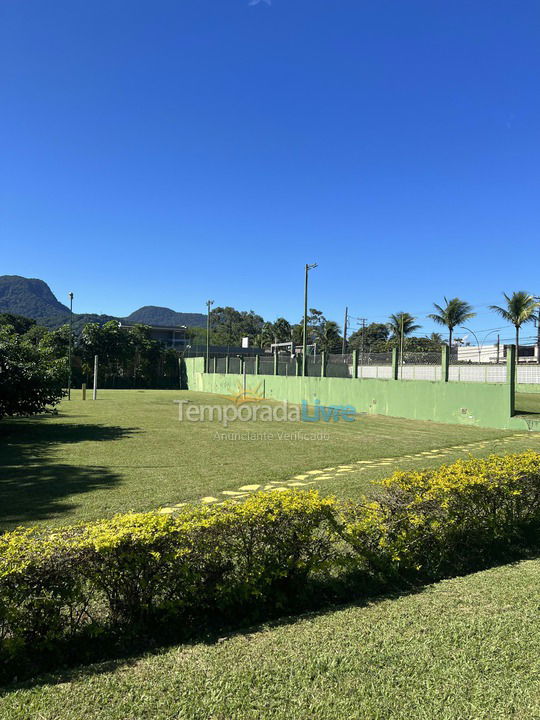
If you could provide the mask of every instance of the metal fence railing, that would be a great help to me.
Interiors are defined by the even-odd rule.
[[[325,366],[322,374],[322,355],[310,355],[306,360],[307,375],[311,377],[323,376],[335,378],[392,379],[392,353],[348,353],[325,355]],[[257,371],[261,375],[295,376],[301,373],[301,360],[284,352],[276,357],[272,355],[246,356],[211,356],[207,364],[207,372],[255,375]],[[507,370],[506,359],[501,359],[500,363],[473,361],[471,357],[482,357],[469,355],[467,360],[460,359],[453,349],[449,359],[449,382],[505,383],[507,379]],[[414,353],[405,351],[402,361],[397,357],[397,379],[405,381],[414,380],[437,381],[442,380],[442,364],[441,353],[435,352]],[[516,365],[516,383],[521,384],[540,384],[540,365],[524,362]],[[358,364],[354,367],[355,356]]]

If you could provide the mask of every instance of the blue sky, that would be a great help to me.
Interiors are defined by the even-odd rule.
[[[1,273],[44,278],[61,300],[73,289],[76,310],[126,314],[145,303],[203,312],[205,300],[296,320],[302,315],[303,263],[319,262],[312,276],[310,304],[339,321],[347,304],[353,316],[380,321],[399,309],[425,316],[433,302],[457,295],[474,304],[479,314],[472,327],[483,332],[502,324],[486,307],[516,288],[539,294],[540,124],[540,3],[536,0],[447,0],[274,0],[250,5],[249,0],[4,0],[0,5]]]

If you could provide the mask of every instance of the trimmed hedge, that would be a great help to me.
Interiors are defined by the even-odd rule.
[[[119,515],[109,520],[50,531],[22,529],[0,536],[0,673],[5,677],[36,671],[48,655],[50,664],[84,657],[87,647],[121,642],[127,638],[160,636],[159,628],[166,628],[171,637],[185,637],[211,625],[252,621],[314,604],[315,591],[325,587],[327,599],[341,587],[340,599],[349,599],[400,583],[422,582],[483,567],[501,558],[514,557],[538,544],[540,521],[540,454],[530,453],[464,461],[425,472],[398,472],[381,482],[373,499],[354,504],[321,497],[316,491],[272,491],[251,496],[243,503],[185,509],[173,517],[155,513]]]

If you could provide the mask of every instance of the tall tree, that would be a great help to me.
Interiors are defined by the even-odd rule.
[[[451,349],[454,328],[463,325],[463,323],[476,316],[476,313],[472,312],[472,306],[468,303],[456,297],[450,300],[444,297],[445,306],[443,307],[435,303],[433,304],[437,312],[428,315],[428,317],[437,323],[447,327],[449,331],[449,346]]]
[[[281,317],[277,318],[272,327],[274,338],[274,342],[279,343],[286,342],[290,342],[292,334],[292,329],[290,324],[285,318]]]
[[[402,340],[416,330],[420,329],[421,326],[415,323],[416,318],[409,313],[401,311],[397,313],[390,315],[387,326],[393,338],[397,340],[400,346]]]
[[[514,325],[515,329],[517,359],[519,360],[519,332],[522,325],[533,320],[536,309],[540,306],[535,297],[524,291],[518,291],[509,296],[505,293],[503,293],[506,303],[506,307],[493,305],[489,308],[498,314],[505,320]]]
[[[387,325],[380,323],[371,323],[364,328],[360,328],[350,335],[348,343],[350,350],[362,350],[365,352],[371,352],[375,346],[384,342],[388,339],[389,331]]]
[[[12,325],[0,326],[0,419],[5,416],[26,416],[44,412],[50,407],[56,405],[64,395],[63,384],[65,380],[65,362],[54,358],[48,350],[37,346],[16,332]]]
[[[276,340],[274,335],[272,323],[266,322],[262,327],[259,333],[255,336],[254,341],[254,345],[262,349],[269,348],[271,344]]]
[[[326,320],[316,329],[316,338],[318,349],[319,349],[328,353],[336,353],[341,349],[342,340],[339,327],[335,321]]]

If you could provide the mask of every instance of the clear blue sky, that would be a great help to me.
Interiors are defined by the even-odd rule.
[[[445,296],[462,296],[478,308],[477,330],[502,325],[485,307],[500,300],[501,290],[540,293],[540,3],[536,0],[271,0],[151,0],[4,0],[0,5],[1,273],[44,278],[63,302],[73,289],[76,310],[126,314],[145,303],[203,312],[205,300],[296,320],[302,313],[303,263],[316,261],[310,303],[340,322],[346,304],[354,315],[378,321],[401,309],[422,315]]]

